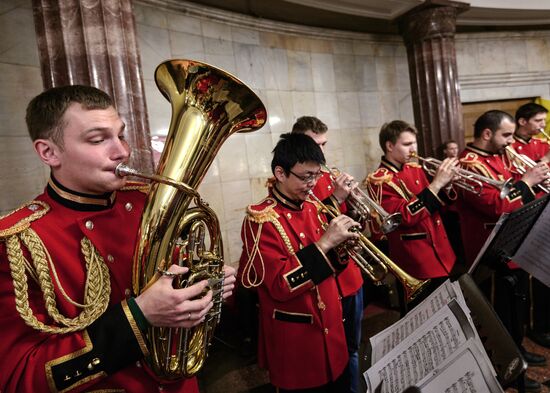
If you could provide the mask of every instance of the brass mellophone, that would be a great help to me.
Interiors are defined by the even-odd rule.
[[[431,280],[420,280],[413,277],[407,273],[392,261],[373,244],[364,234],[359,231],[359,228],[352,228],[349,230],[359,234],[359,239],[343,243],[338,247],[343,249],[346,253],[369,277],[375,284],[380,283],[389,272],[390,272],[400,281],[404,288],[407,301],[413,300],[426,286]],[[318,203],[322,210],[333,219],[341,214],[337,208],[327,206],[313,194],[312,189],[308,192],[312,199]],[[374,266],[361,255],[361,252],[357,251],[356,246],[363,251],[376,263],[381,267],[382,273],[377,275]]]
[[[456,178],[451,181],[456,186],[465,190],[480,195],[484,186],[488,185],[500,190],[500,198],[503,199],[508,195],[512,187],[513,179],[511,178],[504,181],[496,180],[462,168],[456,167],[454,170]],[[429,175],[434,176],[441,165],[442,161],[432,158],[423,158],[414,152],[410,154],[410,158],[415,158],[421,162],[423,168]]]
[[[386,210],[375,201],[366,193],[358,187],[353,187],[351,190],[347,200],[351,207],[358,212],[362,219],[367,219],[372,216],[377,215],[380,217],[380,228],[384,234],[386,234],[396,229],[400,225],[402,218],[400,213],[389,214]],[[342,173],[337,167],[330,168],[326,165],[322,165],[331,173],[331,176],[335,177]]]
[[[504,148],[509,156],[514,166],[521,175],[525,174],[528,168],[534,168],[537,164],[534,160],[523,154],[516,152],[514,148],[510,144]],[[546,180],[536,186],[545,193],[550,193],[550,185],[548,180]]]

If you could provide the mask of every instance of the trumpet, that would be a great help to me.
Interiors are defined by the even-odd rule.
[[[510,144],[504,148],[511,160],[513,165],[522,176],[527,170],[527,168],[531,168],[536,167],[537,163],[526,155],[516,152]],[[550,185],[548,180],[546,180],[536,186],[545,193],[550,193]]]
[[[357,211],[362,219],[367,219],[376,215],[380,218],[380,228],[384,234],[386,234],[396,229],[402,223],[402,217],[400,213],[389,214],[383,207],[371,198],[368,194],[358,187],[354,187],[351,191],[347,200],[352,208]],[[330,168],[325,165],[323,165],[331,174],[333,179],[342,172],[337,167]]]
[[[480,195],[485,185],[488,185],[500,190],[500,198],[503,199],[510,193],[513,183],[513,179],[512,178],[502,181],[496,180],[462,168],[453,168],[457,179],[453,179],[452,183],[458,187],[468,191]],[[424,170],[431,176],[435,176],[437,170],[443,162],[431,157],[423,158],[414,152],[410,154],[410,158],[415,158],[421,162]]]
[[[550,134],[548,134],[543,127],[542,127],[538,129],[539,133],[543,134],[546,139],[550,142]]]
[[[367,275],[376,284],[381,282],[390,271],[404,287],[407,303],[412,300],[429,284],[430,280],[420,280],[413,277],[407,273],[392,261],[384,254],[362,233],[356,228],[349,229],[359,235],[359,239],[348,242],[342,243],[339,247],[337,251],[344,251]],[[309,194],[313,200],[317,202],[322,210],[333,219],[341,214],[337,208],[327,206],[315,196],[310,189]],[[378,264],[382,272],[377,274],[375,268],[360,252],[356,251],[356,246],[370,256],[373,261]]]

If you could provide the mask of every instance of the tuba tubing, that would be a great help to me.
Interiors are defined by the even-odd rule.
[[[174,280],[174,287],[186,287],[203,280],[208,279],[214,294],[214,305],[201,325],[187,329],[150,327],[146,333],[147,344],[150,354],[145,360],[148,367],[162,380],[173,380],[192,376],[202,368],[207,355],[207,350],[220,317],[223,290],[223,248],[217,216],[200,197],[196,190],[207,172],[222,144],[232,133],[253,131],[263,127],[267,114],[265,107],[255,93],[242,82],[227,72],[202,62],[187,60],[170,60],[160,64],[155,71],[155,80],[158,88],[171,105],[171,120],[163,151],[160,158],[156,175],[146,175],[125,166],[117,167],[118,175],[131,175],[148,178],[153,181],[142,215],[133,260],[133,292],[138,295],[160,277],[158,271],[167,269],[167,261],[173,261],[178,254],[178,264],[190,268],[187,276]]]

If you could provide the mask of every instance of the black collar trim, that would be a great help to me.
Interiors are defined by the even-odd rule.
[[[476,147],[471,144],[467,144],[466,149],[474,152],[482,156],[496,156],[500,154],[495,153]]]
[[[293,201],[288,198],[277,189],[277,185],[273,185],[275,186],[272,189],[273,197],[280,203],[286,207],[293,210],[302,210],[303,204],[303,202],[301,202]]]
[[[401,166],[401,168],[398,167],[394,164],[387,160],[385,156],[382,156],[381,160],[381,164],[388,169],[395,173],[396,173],[400,172],[403,166]]]
[[[530,142],[531,138],[528,138],[526,139],[516,134],[513,135],[515,136],[513,136],[515,140],[523,144],[528,144]]]
[[[116,192],[101,194],[103,195],[94,195],[81,193],[68,189],[58,182],[52,175],[49,180],[47,186],[47,192],[50,197],[64,206],[74,210],[85,211],[97,211],[109,209],[114,204],[116,197]]]

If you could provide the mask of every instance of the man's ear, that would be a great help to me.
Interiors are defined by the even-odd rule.
[[[493,132],[488,128],[487,128],[482,131],[481,136],[483,140],[487,141],[491,140],[492,136],[493,136]]]
[[[287,176],[284,170],[281,166],[276,166],[274,170],[274,175],[277,180],[278,181],[280,182],[285,180],[287,177]]]
[[[518,118],[518,124],[523,127],[524,126],[526,125],[528,121],[524,118],[520,118],[519,120]]]
[[[392,152],[393,150],[394,144],[390,141],[386,141],[385,145],[386,149],[386,153]]]
[[[60,151],[59,146],[49,139],[38,139],[33,142],[34,148],[38,155],[41,160],[47,165],[51,167],[56,167],[60,165],[59,155]]]

